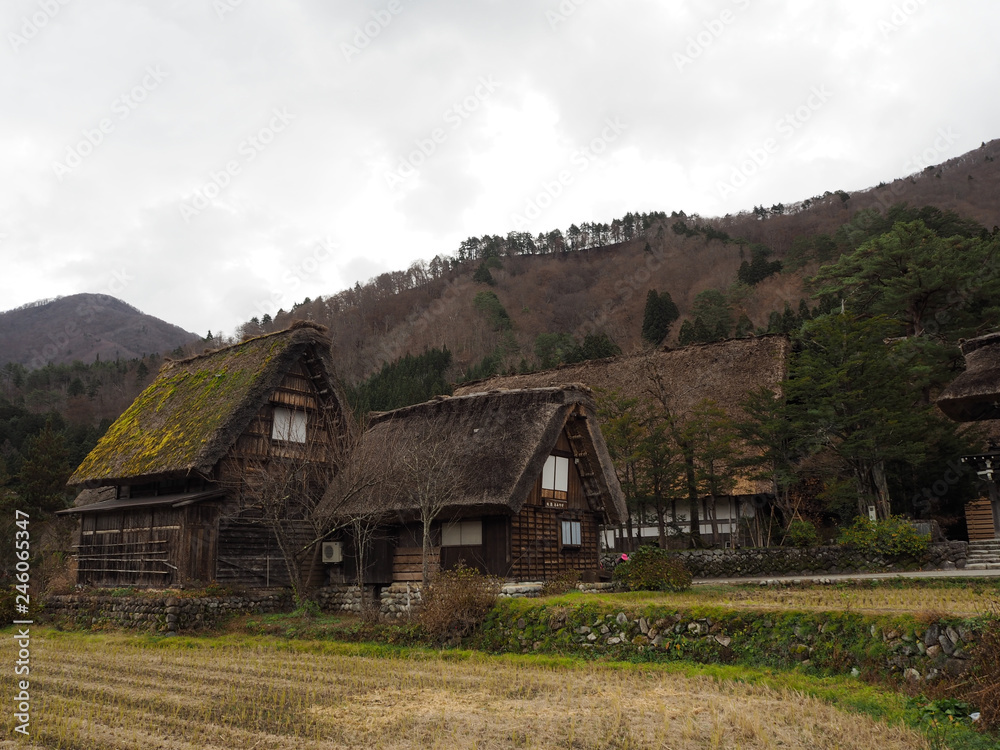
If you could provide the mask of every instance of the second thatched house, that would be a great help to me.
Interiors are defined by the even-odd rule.
[[[299,476],[311,467],[326,467],[347,426],[346,407],[331,373],[330,341],[321,327],[302,322],[288,329],[179,361],[167,361],[155,379],[109,429],[68,481],[70,485],[83,488],[75,507],[61,512],[81,518],[77,551],[79,583],[113,587],[127,585],[165,587],[213,581],[250,586],[288,585],[289,577],[277,535],[290,529],[304,538],[310,529],[268,524],[265,509],[255,491],[269,467],[288,466]],[[311,557],[305,563],[318,579],[323,569],[319,561]]]
[[[744,419],[743,405],[752,391],[765,388],[777,393],[787,375],[791,344],[787,336],[768,335],[589,361],[528,374],[496,377],[463,385],[455,390],[457,395],[492,389],[537,388],[567,382],[580,382],[594,389],[599,405],[616,395],[624,399],[632,399],[662,411],[663,405],[655,402],[660,398],[674,418],[684,422],[699,405],[709,400],[733,420]],[[747,468],[727,467],[732,484],[728,495],[714,499],[716,531],[726,545],[738,543],[741,520],[752,516],[759,509],[766,508],[773,491],[773,485]],[[688,499],[682,496],[671,499],[674,528],[686,526],[692,517]],[[698,514],[700,535],[705,543],[712,543],[713,528],[702,496]],[[643,525],[644,519],[636,519],[634,534],[644,543],[655,542],[659,529],[654,525]],[[625,538],[627,530],[608,531],[607,545],[624,549],[633,548],[635,541]],[[749,451],[736,443],[737,453],[744,455]]]
[[[534,389],[496,390],[442,398],[374,416],[357,452],[368,465],[354,468],[355,474],[376,476],[378,480],[339,505],[345,518],[361,519],[378,527],[364,583],[378,586],[422,579],[426,528],[431,573],[463,563],[490,574],[516,580],[550,579],[573,570],[595,581],[599,573],[601,524],[619,522],[627,512],[619,484],[597,421],[590,391],[581,385]],[[347,582],[355,580],[354,570],[347,562],[332,577]]]
[[[1000,541],[1000,333],[993,333],[966,341],[961,346],[966,362],[966,370],[943,391],[936,404],[948,416],[956,421],[975,423],[986,433],[985,445],[979,454],[963,457],[962,461],[975,470],[983,482],[984,496],[966,506],[966,517],[970,542]]]

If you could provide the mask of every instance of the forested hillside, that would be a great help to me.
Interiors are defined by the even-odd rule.
[[[469,238],[453,251],[321,299],[308,300],[269,319],[251,321],[243,327],[245,336],[282,326],[301,316],[329,326],[344,380],[353,384],[407,354],[416,355],[431,347],[451,352],[450,379],[552,364],[552,351],[583,344],[587,334],[603,334],[626,353],[641,347],[643,316],[649,289],[668,294],[680,313],[666,340],[670,345],[760,330],[788,330],[809,306],[816,307],[803,281],[820,267],[891,226],[893,219],[922,218],[945,237],[974,225],[991,231],[1000,221],[1000,141],[994,141],[963,156],[919,173],[852,194],[838,189],[788,205],[760,206],[736,215],[708,219],[676,210],[650,214],[628,214],[609,223],[583,223],[533,236],[523,233]],[[700,312],[704,330],[694,331]]]
[[[793,424],[807,436],[819,412],[826,427],[849,429],[852,418],[870,420],[892,406],[908,425],[905,438],[894,437],[893,449],[873,457],[870,446],[886,438],[875,434],[827,433],[827,446],[798,444],[797,466],[813,467],[799,480],[816,483],[829,508],[852,508],[857,488],[844,484],[852,469],[868,471],[871,492],[908,491],[931,479],[964,444],[938,421],[927,422],[935,393],[962,368],[955,341],[998,327],[996,258],[1000,217],[999,141],[939,166],[862,192],[833,191],[788,205],[760,206],[734,216],[707,218],[676,211],[626,215],[609,223],[584,223],[534,236],[524,233],[469,238],[454,251],[337,293],[243,325],[240,337],[282,328],[298,317],[328,325],[340,374],[357,411],[390,409],[450,390],[454,382],[543,368],[663,345],[672,346],[773,332],[792,334],[801,353],[792,365],[801,389],[794,405],[807,410],[794,413],[770,412],[771,424]],[[60,355],[36,368],[10,356],[0,372],[0,491],[9,500],[29,492],[39,464],[52,469],[37,507],[65,502],[59,483],[107,426],[152,379],[169,350],[145,350],[134,326],[113,324],[114,315],[100,329],[56,343]],[[878,402],[859,401],[840,414],[832,396],[856,375],[848,365],[854,355],[866,362],[883,354],[876,344],[887,337],[907,340],[890,372],[879,371]],[[829,360],[829,341],[847,335],[866,351],[841,351],[843,360]],[[207,337],[173,350],[174,356],[227,342]],[[116,315],[137,312],[117,301],[98,300]],[[833,446],[853,446],[866,455],[831,455]],[[66,300],[8,313],[29,316]],[[57,332],[74,321],[65,318],[52,324]],[[760,403],[762,421],[772,405]],[[28,339],[29,350],[45,341]]]

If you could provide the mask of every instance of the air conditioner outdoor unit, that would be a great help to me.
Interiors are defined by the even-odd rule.
[[[341,563],[343,560],[343,547],[342,542],[338,541],[322,542],[322,563]]]

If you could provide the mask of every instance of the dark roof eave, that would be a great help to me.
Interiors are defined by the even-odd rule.
[[[94,512],[105,512],[143,507],[151,507],[168,506],[174,508],[179,508],[209,500],[223,497],[227,492],[223,489],[217,489],[193,493],[182,493],[171,495],[153,496],[137,498],[118,498],[65,509],[56,512],[57,515],[63,515],[80,514]]]

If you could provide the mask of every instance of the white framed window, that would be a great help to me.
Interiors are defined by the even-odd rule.
[[[272,439],[287,442],[306,443],[306,430],[307,420],[305,412],[292,410],[276,406],[273,410]]]
[[[542,471],[542,487],[543,491],[548,491],[565,493],[568,492],[569,466],[569,458],[561,456],[550,455],[547,459]]]
[[[470,520],[442,524],[442,546],[446,547],[461,546],[477,546],[482,545],[482,520]]]
[[[582,527],[580,521],[568,520],[561,521],[561,543],[563,547],[578,547],[582,545]]]

